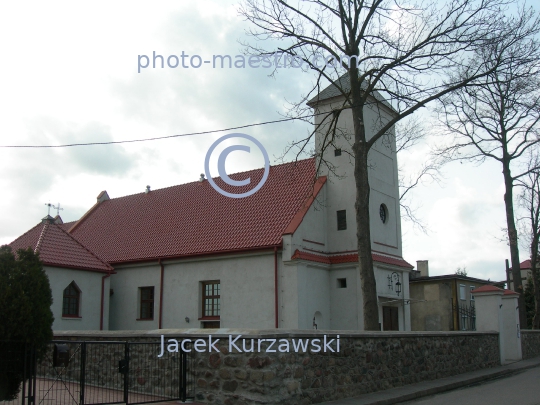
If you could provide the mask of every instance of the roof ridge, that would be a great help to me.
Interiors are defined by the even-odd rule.
[[[26,235],[33,231],[33,230],[41,225],[43,225],[42,222],[40,222],[38,223],[26,232],[15,239],[8,244],[8,245],[12,245],[13,244],[17,241],[22,238]]]
[[[93,256],[102,263],[107,266],[110,270],[114,270],[114,268],[107,262],[100,258],[97,254],[92,251],[67,231],[63,229],[60,225],[61,224],[54,224],[52,225],[56,225],[59,230],[64,233],[70,238],[72,239],[80,246]]]
[[[35,253],[39,252],[40,248],[45,237],[45,235],[48,229],[48,223],[45,223],[43,227],[35,247],[34,249],[34,253]]]
[[[177,184],[161,188],[154,189],[149,192],[154,193],[173,188],[192,184],[196,184],[200,182],[199,180],[194,180],[196,181],[192,181],[185,183]],[[314,156],[309,158],[273,165],[270,165],[271,168],[276,168],[280,166],[292,165],[296,165],[300,162],[306,162],[310,160],[315,160]],[[118,200],[138,195],[146,194],[144,191],[135,193],[112,198],[108,201]],[[264,169],[264,167],[253,169],[227,174],[230,176],[258,171]],[[213,179],[219,178],[221,176],[214,176]]]

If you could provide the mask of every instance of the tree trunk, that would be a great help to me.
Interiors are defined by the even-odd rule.
[[[532,275],[534,292],[535,300],[535,314],[533,318],[532,327],[534,329],[540,329],[540,282],[539,278],[538,269],[532,264]]]
[[[515,222],[513,204],[513,181],[510,170],[509,161],[508,157],[503,155],[503,173],[505,185],[505,192],[504,197],[507,226],[507,232],[509,241],[511,258],[511,263],[514,291],[519,293],[518,301],[519,309],[520,328],[525,328],[527,324],[526,313],[520,267],[518,241],[517,232]]]
[[[370,197],[370,189],[368,175],[368,154],[369,150],[366,140],[363,111],[362,94],[358,81],[358,73],[357,69],[351,69],[349,74],[351,86],[352,110],[355,138],[354,147],[355,167],[354,171],[356,188],[356,199],[355,203],[359,269],[363,299],[363,308],[364,330],[380,330],[377,297],[376,283],[371,252],[370,219],[369,205]]]
[[[536,264],[538,261],[538,248],[539,236],[537,235],[538,229],[536,225],[534,230],[532,231],[536,234],[533,238],[531,246],[531,270],[533,286],[535,307],[535,312],[532,323],[532,329],[540,329],[540,287],[538,277],[538,270]]]

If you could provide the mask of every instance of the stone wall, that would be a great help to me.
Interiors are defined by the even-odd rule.
[[[521,330],[522,355],[524,360],[538,356],[540,356],[540,330]]]
[[[332,346],[334,351],[319,352],[310,342],[311,350],[296,352],[292,349],[293,342],[298,343],[298,339],[324,339],[324,331],[279,331],[241,331],[220,329],[220,334],[212,334],[212,340],[221,339],[215,346],[220,352],[194,353],[194,368],[191,372],[196,385],[196,401],[214,404],[308,404],[356,396],[364,393],[381,390],[499,365],[498,334],[474,332],[350,332],[340,333],[339,353],[336,340]],[[208,333],[203,334],[203,330],[164,330],[145,332],[104,332],[100,333],[72,332],[58,332],[55,337],[61,339],[91,340],[96,339],[142,341],[159,341],[162,332],[167,339],[201,339],[208,340]],[[277,339],[284,351],[288,342],[290,352],[268,352],[270,342],[263,341],[259,344],[257,339]],[[255,352],[239,352],[230,344],[229,335],[234,339],[240,334],[244,336],[235,342],[241,351],[250,348],[253,340]],[[329,339],[335,338],[337,334],[333,331],[327,335]],[[273,350],[279,346],[274,343]]]

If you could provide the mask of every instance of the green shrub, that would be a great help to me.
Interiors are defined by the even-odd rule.
[[[0,371],[0,400],[8,400],[16,398],[23,377],[25,344],[35,348],[37,358],[41,359],[46,352],[47,344],[52,338],[52,325],[54,318],[51,310],[52,296],[48,278],[38,255],[30,249],[20,249],[15,256],[10,247],[6,245],[0,247],[0,359],[11,359],[4,362],[5,366]]]

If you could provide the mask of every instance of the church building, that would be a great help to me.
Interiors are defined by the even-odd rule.
[[[100,193],[95,204],[78,221],[67,223],[50,216],[10,244],[14,250],[29,247],[39,252],[51,281],[55,330],[148,330],[178,328],[203,328],[363,330],[361,281],[359,277],[356,235],[354,163],[352,156],[352,118],[351,110],[343,110],[337,125],[343,130],[332,146],[313,158],[272,166],[267,181],[259,191],[247,198],[229,198],[215,191],[206,179],[194,182],[112,199],[106,191]],[[402,249],[397,165],[394,136],[390,135],[370,150],[370,222],[373,256],[377,286],[381,330],[410,330],[409,274],[413,267],[402,258]],[[374,100],[365,110],[367,130],[391,116],[394,110],[383,100]],[[317,112],[326,112],[344,99],[331,85],[308,104]],[[236,181],[250,177],[254,185],[262,178],[264,168],[229,176]],[[322,115],[316,115],[315,124],[318,128],[314,147],[320,152],[324,137],[324,125],[319,125]],[[224,190],[231,186],[216,177],[215,182]],[[329,165],[317,165],[322,157]]]

